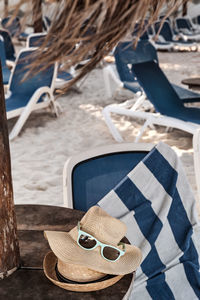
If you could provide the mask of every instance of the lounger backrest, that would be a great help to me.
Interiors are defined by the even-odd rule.
[[[20,94],[26,93],[27,95],[31,95],[39,88],[45,86],[51,87],[53,77],[54,73],[54,65],[51,66],[47,68],[43,71],[40,71],[36,74],[30,77],[30,75],[24,82],[24,76],[27,72],[28,71],[31,64],[36,58],[36,51],[34,50],[29,50],[25,51],[22,51],[17,60],[16,64],[11,80],[10,86],[10,90],[12,93],[16,93]],[[42,66],[39,67],[42,68]]]
[[[110,153],[106,155],[102,155],[91,158],[81,162],[74,166],[71,179],[72,181],[73,207],[80,210],[86,211],[92,206],[96,204],[128,174],[144,157],[148,153],[144,151],[130,152],[129,150],[128,152],[118,153]]]
[[[20,21],[18,17],[15,17],[11,22],[11,23],[9,22],[11,18],[11,16],[9,16],[7,17],[2,19],[1,23],[3,28],[4,28],[10,32],[11,36],[15,36],[19,34],[21,30],[21,28]]]
[[[131,69],[127,66],[130,64],[142,62],[152,60],[158,60],[157,54],[156,50],[150,42],[145,40],[142,40],[138,42],[136,49],[134,49],[133,42],[127,42],[119,43],[115,50],[114,54],[116,63],[117,70],[119,74],[121,80],[124,81],[133,82],[135,76],[133,70],[131,72]]]
[[[148,99],[152,102],[157,112],[159,112],[164,115],[176,117],[177,112],[180,112],[180,110],[183,106],[183,104],[165,75],[160,68],[157,62],[153,61],[148,61],[150,62],[146,62],[138,64],[133,64],[134,71],[137,77],[138,82],[144,90],[146,94]]]
[[[132,72],[127,63],[124,63],[122,59],[123,55],[123,52],[127,52],[130,46],[131,48],[132,46],[132,42],[125,42],[123,43],[119,43],[114,52],[115,61],[117,70],[121,81],[126,82],[131,82],[135,81],[134,76]]]
[[[176,25],[178,29],[185,29],[192,30],[192,26],[188,21],[188,19],[184,18],[177,18],[176,21]]]
[[[162,22],[160,21],[156,22],[155,21],[154,27],[156,35],[160,29],[159,35],[163,36],[165,40],[171,42],[173,39],[173,35],[170,25],[171,24],[167,21],[165,21],[162,26],[161,31],[160,28]]]
[[[147,28],[147,22],[149,21],[145,21],[143,27],[142,34],[140,36],[140,40],[148,40],[149,38],[148,31],[149,25]],[[134,29],[133,33],[132,34],[133,37],[136,37],[140,30],[140,24],[138,23],[136,23]]]
[[[160,17],[159,15],[159,20],[164,20],[162,19],[166,18],[164,19],[170,23],[171,23],[171,21],[169,17],[165,18],[165,15],[161,15]]]
[[[27,47],[31,48],[34,47],[40,47],[43,43],[46,37],[46,34],[42,34],[44,33],[40,34],[30,34],[32,35],[28,36],[27,41]]]
[[[0,30],[0,34],[3,38],[4,40],[5,49],[6,59],[9,60],[15,60],[15,50],[12,42],[11,37],[8,31],[4,30]]]

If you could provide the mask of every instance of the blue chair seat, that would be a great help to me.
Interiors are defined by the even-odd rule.
[[[172,85],[173,87],[180,98],[185,103],[200,102],[200,94],[184,88],[180,86],[173,84]]]
[[[128,67],[128,64],[137,63],[154,60],[158,62],[158,58],[156,50],[153,45],[149,42],[144,40],[139,41],[136,49],[134,51],[133,47],[132,42],[126,42],[120,43],[117,47],[115,51],[115,55],[116,65],[120,78],[124,85],[124,87],[135,93],[142,90],[138,82],[134,73],[134,67],[131,71]],[[170,83],[184,104],[185,103],[200,102],[200,94],[189,90],[177,85]]]
[[[18,37],[19,40],[24,40],[22,41],[26,40],[29,34],[28,34],[25,32],[21,32]]]
[[[57,76],[58,79],[61,79],[67,81],[72,79],[73,78],[71,74],[65,71],[63,71],[59,70]]]
[[[29,101],[32,95],[28,95],[21,93],[22,94],[15,93],[17,94],[11,94],[6,100],[6,109],[7,113],[9,111],[13,111],[13,110],[25,107]]]
[[[30,99],[33,95],[33,93],[26,94],[22,93],[13,93],[15,94],[11,94],[6,100],[6,110],[7,112],[10,111],[17,109],[22,108],[26,106]],[[43,101],[42,96],[38,99],[37,103],[41,102]]]
[[[182,120],[188,122],[197,123],[195,124],[200,124],[200,108],[188,107],[183,107],[180,111],[176,111],[174,114],[171,115],[174,117]]]
[[[171,45],[171,42],[164,42],[156,41],[155,43],[158,45],[162,45],[169,46]]]

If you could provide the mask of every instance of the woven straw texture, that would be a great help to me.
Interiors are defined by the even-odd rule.
[[[57,262],[57,258],[54,254],[53,252],[48,252],[50,253],[47,253],[44,259],[43,264],[44,272],[47,278],[53,282],[56,285],[64,289],[72,291],[81,292],[86,292],[95,291],[99,290],[104,289],[114,284],[120,280],[123,276],[124,275],[119,275],[109,279],[102,281],[94,283],[80,284],[71,284],[67,283],[59,282],[56,276],[55,270],[55,266]]]
[[[100,247],[90,251],[87,251],[78,246],[77,241],[78,232],[76,227],[69,232],[45,231],[45,235],[53,252],[61,261],[86,267],[93,270],[107,274],[119,275],[123,275],[134,272],[140,264],[142,257],[140,249],[132,245],[126,244],[125,247],[126,251],[124,255],[120,257],[120,259],[115,262],[109,262],[102,257],[100,253]],[[116,246],[126,233],[126,225],[122,222],[112,217],[99,207],[93,206],[88,211],[81,220],[82,229],[95,237],[102,242],[111,245]]]
[[[58,263],[57,266],[60,274],[69,279],[73,281],[83,282],[94,281],[99,279],[103,277],[108,274],[99,272],[89,269],[86,267],[73,264],[71,264],[65,263],[58,259]]]

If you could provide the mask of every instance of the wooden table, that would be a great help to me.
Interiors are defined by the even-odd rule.
[[[182,80],[181,83],[187,85],[188,85],[189,89],[200,90],[200,77],[195,77],[193,78],[187,78]]]
[[[112,286],[100,291],[84,293],[78,293],[65,290],[58,287],[51,283],[45,276],[43,272],[42,265],[44,256],[50,249],[48,244],[43,235],[43,230],[49,230],[68,231],[72,229],[82,217],[84,213],[80,211],[64,208],[52,206],[34,205],[17,205],[15,208],[17,217],[18,229],[18,235],[20,244],[21,268],[0,282],[0,299],[3,300],[54,300],[73,300],[82,299],[95,300],[93,299],[103,300],[107,299],[114,300],[122,299],[128,289],[132,278],[131,274],[124,276],[119,282]]]

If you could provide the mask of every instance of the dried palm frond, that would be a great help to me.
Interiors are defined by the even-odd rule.
[[[35,60],[32,70],[33,72],[39,66],[47,66],[56,61],[62,62],[65,70],[76,65],[90,56],[89,60],[80,70],[77,76],[64,87],[62,91],[65,91],[73,84],[93,69],[113,48],[127,33],[132,33],[137,22],[137,36],[138,38],[144,28],[145,19],[148,18],[150,24],[156,20],[161,9],[165,5],[167,5],[168,15],[186,0],[96,0],[57,0],[52,2],[56,3],[52,24],[48,32],[43,44],[39,49],[39,58]],[[17,8],[19,9],[21,5],[28,2],[28,0],[20,0]],[[38,16],[35,14],[34,19],[36,20]],[[41,0],[33,0],[36,1],[41,2]],[[45,52],[43,48],[47,48]]]

